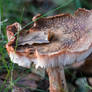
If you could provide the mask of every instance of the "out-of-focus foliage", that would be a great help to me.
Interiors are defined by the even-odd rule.
[[[48,92],[48,79],[46,76],[45,78],[41,80],[42,79],[36,80],[38,81],[33,80],[28,81],[28,79],[23,80],[23,75],[26,76],[30,73],[35,72],[36,74],[36,71],[32,71],[35,69],[29,68],[31,69],[27,69],[17,66],[19,65],[13,64],[12,64],[9,58],[5,48],[5,44],[7,43],[6,30],[6,26],[15,22],[18,22],[22,24],[22,26],[23,26],[31,22],[32,21],[32,17],[37,14],[40,13],[46,16],[48,16],[58,14],[63,12],[65,13],[69,13],[73,14],[76,9],[81,8],[92,9],[92,0],[0,0],[0,92],[9,92],[11,88],[12,89],[16,92]],[[83,88],[80,83],[84,83],[83,80],[83,79],[80,81],[78,80],[77,84],[79,84],[79,89],[72,85],[71,81],[77,79],[74,71],[74,73],[73,73],[69,71],[65,73],[69,75],[67,79],[67,80],[71,84],[68,84],[73,86],[70,86],[70,92],[74,91],[79,92],[83,92],[84,90],[88,90],[88,86],[87,89]],[[17,86],[16,85],[15,87],[16,83],[25,83],[29,84],[29,86],[34,86],[35,90],[28,90],[25,88]],[[72,76],[72,79],[69,79],[69,77],[70,76]],[[29,76],[32,77],[32,74]],[[87,84],[87,80],[85,83]],[[37,75],[36,77],[38,78]],[[37,84],[37,83],[38,83],[38,87]],[[27,91],[24,90],[26,89]],[[33,85],[32,84],[33,81]],[[44,84],[44,88],[43,86]],[[68,74],[69,73],[71,74]],[[18,91],[15,91],[16,90]]]
[[[7,23],[12,23],[16,21],[20,22],[21,21],[26,24],[26,23],[30,22],[33,16],[39,13],[44,14],[48,12],[49,12],[51,13],[46,14],[49,16],[49,15],[53,15],[63,12],[73,13],[77,8],[81,8],[84,7],[90,9],[92,8],[92,0],[12,0],[14,1],[10,0],[0,0],[1,2],[1,11],[2,19],[10,19],[8,20],[9,22]],[[55,11],[52,10],[58,7],[60,6],[60,8]],[[49,11],[53,11],[51,12]]]
[[[8,20],[9,22],[7,23],[14,23],[12,22],[18,21],[18,22],[22,21],[22,23],[27,23],[31,21],[32,17],[38,13],[44,14],[48,12],[49,12],[51,13],[46,14],[49,16],[50,15],[54,15],[62,12],[66,12],[73,13],[77,8],[81,7],[81,3],[80,0],[12,0],[14,1],[10,0],[1,0],[2,2],[1,1],[2,5],[1,10],[2,19],[6,19],[6,18],[10,20]],[[52,10],[58,7],[61,7],[55,11]],[[51,12],[49,11],[53,11]]]

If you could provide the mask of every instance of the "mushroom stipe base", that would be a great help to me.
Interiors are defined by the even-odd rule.
[[[63,67],[56,67],[54,68],[48,68],[47,71],[49,77],[50,87],[49,88],[50,92],[68,92],[65,78],[64,71]]]

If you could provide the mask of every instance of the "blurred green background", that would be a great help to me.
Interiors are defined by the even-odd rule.
[[[43,82],[41,79],[39,86],[38,85],[37,89],[33,90],[32,89],[28,90],[22,87],[22,90],[20,86],[15,87],[16,81],[20,80],[21,79],[20,74],[20,72],[22,76],[22,73],[26,75],[32,72],[32,69],[28,69],[20,67],[16,64],[12,64],[12,63],[9,58],[5,48],[5,44],[7,43],[6,30],[6,26],[11,24],[15,22],[18,22],[22,24],[22,26],[24,26],[30,23],[31,26],[32,24],[32,20],[33,16],[39,13],[44,14],[42,15],[49,16],[59,14],[63,12],[65,13],[69,13],[73,14],[78,8],[81,8],[92,9],[92,0],[0,0],[0,92],[48,92],[48,83],[46,84],[47,86],[45,87],[39,87],[42,86],[43,86],[45,80],[49,81],[48,80],[48,78],[46,75]],[[87,92],[88,92],[85,86],[80,87],[80,89],[73,87],[73,85],[71,85],[72,89],[73,90],[69,92]],[[83,79],[83,84],[87,83],[86,82],[86,81],[84,82],[85,79]],[[14,77],[15,75],[13,74],[17,74],[15,80]],[[88,88],[92,89],[90,88],[87,84],[87,88]],[[15,89],[19,89],[17,91],[13,90]],[[69,71],[70,73],[72,72],[70,71]],[[90,90],[89,92],[92,92]],[[78,83],[80,84],[79,81]],[[75,75],[74,77],[76,77]],[[27,86],[26,88],[28,88]],[[77,89],[77,91],[75,90]]]

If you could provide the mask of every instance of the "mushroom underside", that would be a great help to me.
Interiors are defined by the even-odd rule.
[[[28,51],[26,55],[24,50],[24,48],[22,52],[22,50],[18,50],[15,52],[11,52],[10,55],[11,60],[15,63],[19,64],[21,66],[30,67],[30,66],[32,62],[37,66],[35,67],[40,67],[44,68],[42,67],[46,68],[49,67],[53,67],[62,66],[60,65],[65,66],[72,65],[74,63],[79,62],[79,63],[84,61],[91,53],[92,51],[92,47],[89,48],[89,49],[82,52],[71,52],[67,51],[66,53],[66,51],[60,52],[56,52],[52,53],[44,54],[41,53],[40,55],[39,50],[34,51],[36,50],[33,51],[35,52],[31,52],[29,48],[29,50],[31,54],[28,53]]]

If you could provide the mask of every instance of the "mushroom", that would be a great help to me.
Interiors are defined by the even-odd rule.
[[[7,27],[7,36],[9,41],[6,45],[6,48],[10,57],[13,62],[18,64],[21,66],[26,67],[30,67],[30,66],[32,62],[36,65],[36,69],[38,67],[45,68],[47,71],[49,77],[50,87],[50,92],[67,92],[67,88],[66,83],[64,72],[64,67],[70,66],[71,68],[73,64],[78,64],[78,66],[84,63],[85,59],[91,54],[92,50],[92,19],[92,10],[80,9],[78,9],[73,16],[69,14],[61,14],[44,18],[40,17],[42,15],[38,15],[33,18],[34,24],[29,30],[23,30],[20,32],[19,33],[19,38],[16,37],[18,36],[14,36],[15,34],[21,27],[19,23],[15,23]],[[15,48],[16,40],[18,41],[16,51]],[[39,20],[36,19],[39,18]]]

